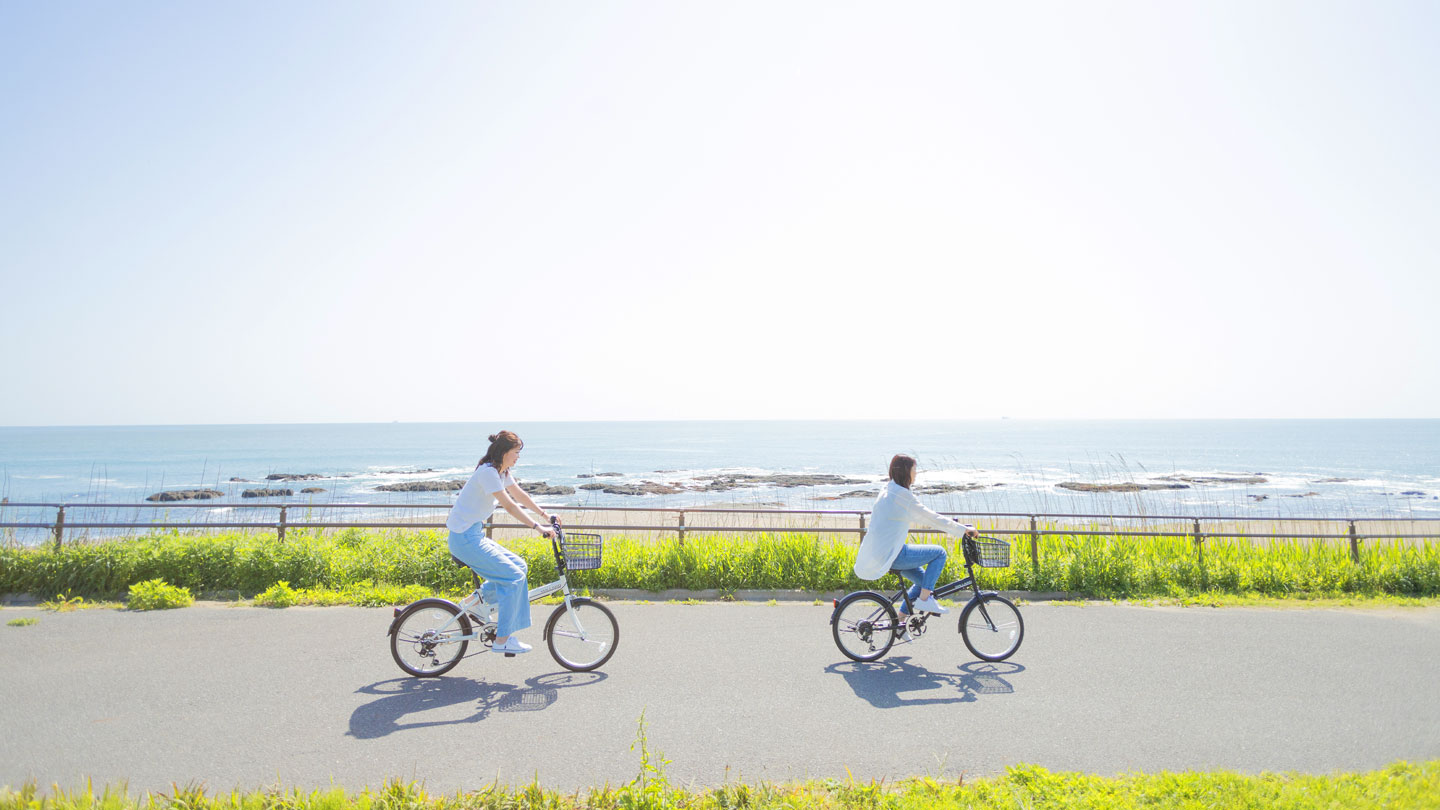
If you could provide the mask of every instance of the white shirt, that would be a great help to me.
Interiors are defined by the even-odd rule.
[[[516,485],[516,481],[508,471],[502,476],[496,468],[489,464],[483,464],[476,469],[459,493],[456,501],[448,515],[445,526],[454,533],[462,533],[490,517],[494,510],[496,502],[494,494]]]
[[[912,524],[917,522],[955,536],[962,536],[970,527],[945,517],[923,505],[910,489],[890,481],[872,508],[870,527],[861,541],[854,567],[855,574],[863,580],[876,580],[887,574],[905,542]]]

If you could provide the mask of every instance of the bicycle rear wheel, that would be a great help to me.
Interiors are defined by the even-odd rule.
[[[853,660],[863,662],[874,661],[886,654],[893,644],[897,628],[897,614],[888,600],[872,592],[858,592],[845,597],[838,605],[832,618],[832,632],[836,645],[844,655]]]
[[[571,598],[569,608],[562,604],[551,614],[544,632],[551,655],[561,666],[573,671],[591,671],[603,665],[614,654],[619,639],[618,624],[608,607],[590,598]]]
[[[471,633],[470,622],[457,606],[444,600],[426,599],[415,603],[404,610],[395,622],[390,644],[393,659],[402,670],[415,677],[436,677],[449,671],[463,658],[468,647],[468,640],[460,640]]]
[[[969,602],[959,617],[959,630],[968,649],[976,656],[987,661],[1001,661],[1011,656],[1019,647],[1023,639],[1024,631],[1023,619],[1016,605],[1009,600],[996,594],[984,594]]]

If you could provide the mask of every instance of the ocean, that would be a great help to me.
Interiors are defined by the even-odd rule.
[[[224,493],[206,510],[169,510],[190,517],[246,514],[244,490],[267,486],[293,489],[295,495],[262,499],[321,507],[330,503],[449,503],[454,492],[380,492],[378,487],[397,483],[464,479],[484,452],[487,434],[504,427],[516,431],[526,443],[516,471],[519,481],[572,488],[574,493],[537,497],[540,503],[559,506],[869,508],[894,452],[918,457],[923,501],[943,511],[1276,517],[1440,517],[1440,420],[1170,420],[1048,421],[1003,419],[980,421],[726,421],[334,424],[0,428],[1,522],[54,521],[54,509],[14,506],[26,502],[85,504],[138,503],[161,491],[206,488]],[[1060,484],[1131,484],[1178,487],[1134,492],[1081,492]],[[93,521],[161,512],[92,508],[84,516]],[[797,479],[765,481],[778,475],[831,475],[843,480],[795,485]],[[277,473],[320,477],[284,483],[263,480]],[[323,491],[300,495],[305,486]]]

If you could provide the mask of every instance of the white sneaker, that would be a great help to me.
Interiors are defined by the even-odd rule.
[[[936,614],[944,614],[949,612],[948,608],[943,607],[932,596],[924,599],[916,600],[913,604],[916,610]]]
[[[511,636],[502,644],[496,644],[492,646],[493,651],[504,653],[509,655],[526,653],[532,650],[531,645],[526,644]]]
[[[896,639],[901,642],[908,642],[913,640],[908,625],[908,620],[902,624],[896,635]]]

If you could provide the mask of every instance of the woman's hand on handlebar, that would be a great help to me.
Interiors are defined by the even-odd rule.
[[[548,539],[553,538],[555,531],[553,528],[537,522],[533,528]]]
[[[965,525],[966,530],[963,536],[966,539],[973,539],[980,536],[978,530],[972,526]]]

